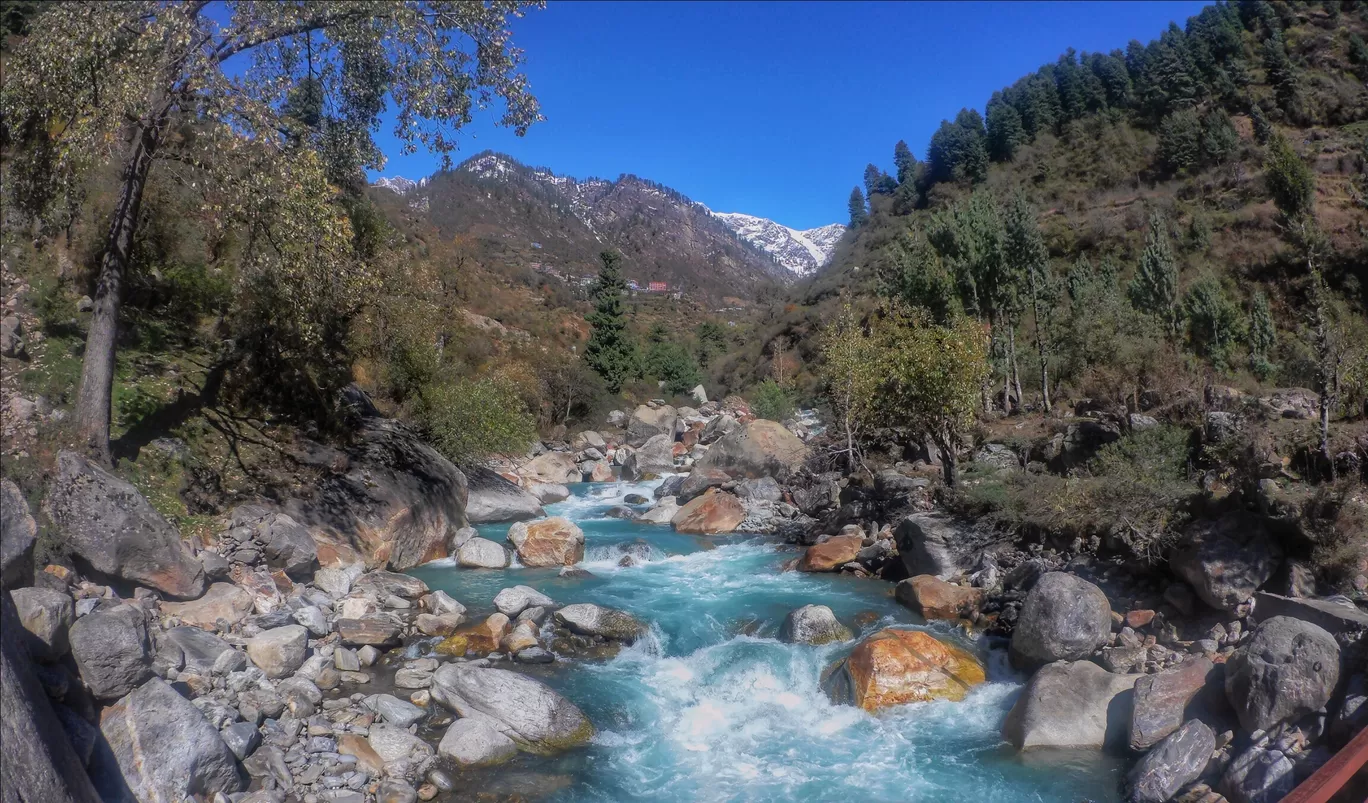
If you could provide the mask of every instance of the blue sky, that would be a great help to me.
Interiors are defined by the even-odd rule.
[[[892,172],[892,146],[904,138],[920,159],[937,124],[966,105],[981,109],[990,93],[1073,47],[1080,51],[1122,49],[1131,38],[1149,42],[1172,20],[1181,24],[1205,4],[1197,2],[919,3],[655,3],[553,2],[513,24],[514,40],[526,53],[526,71],[547,119],[520,138],[492,124],[496,114],[487,112],[465,131],[457,162],[488,147],[577,178],[633,173],[669,185],[716,210],[761,215],[798,229],[845,221],[848,196],[870,161]],[[425,152],[405,157],[383,128],[378,140],[390,158],[383,175],[417,178],[435,172],[439,160]]]

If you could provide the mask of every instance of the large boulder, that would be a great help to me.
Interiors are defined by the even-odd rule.
[[[1211,718],[1221,711],[1224,700],[1223,667],[1202,656],[1195,656],[1178,665],[1157,673],[1143,676],[1135,685],[1129,733],[1129,746],[1133,751],[1142,752],[1149,749],[1194,717]]]
[[[196,600],[176,603],[170,602],[163,603],[161,607],[164,614],[178,618],[182,623],[209,630],[219,629],[220,620],[230,627],[239,623],[252,614],[254,606],[253,594],[240,586],[225,582],[212,584],[203,596]]]
[[[514,548],[521,563],[529,567],[571,566],[583,560],[585,541],[584,533],[577,525],[563,517],[551,517],[531,522],[516,522],[510,527],[507,538]]]
[[[699,497],[680,507],[671,519],[671,523],[676,531],[683,533],[698,534],[716,534],[733,532],[746,518],[746,511],[743,504],[734,495],[724,492],[712,492]]]
[[[578,482],[582,481],[582,474],[572,454],[568,452],[548,451],[534,458],[518,469],[518,476],[529,482],[535,482],[561,484]]]
[[[448,727],[437,748],[439,755],[463,767],[488,766],[502,763],[514,757],[518,751],[517,744],[499,729],[497,721],[481,715],[475,715],[456,720]]]
[[[646,628],[641,622],[626,612],[590,603],[579,603],[563,607],[554,614],[555,621],[575,633],[590,636],[598,636],[606,639],[631,643],[646,633]]]
[[[467,518],[471,524],[479,524],[520,521],[537,518],[545,515],[539,499],[531,493],[494,472],[481,466],[465,469],[468,485]]]
[[[790,474],[802,466],[808,455],[808,448],[799,438],[778,422],[758,419],[739,427],[713,444],[698,463],[698,467],[720,469],[735,479],[756,478],[770,476],[783,483]]]
[[[626,443],[633,448],[640,448],[654,437],[662,435],[673,441],[678,419],[678,412],[674,407],[667,405],[648,406],[640,405],[635,410],[627,426]]]
[[[1008,715],[1002,728],[1002,737],[1019,750],[1041,747],[1077,748],[1121,748],[1125,746],[1133,686],[1140,676],[1131,674],[1114,674],[1089,661],[1060,661],[1043,666],[1029,682]]]
[[[839,622],[829,606],[808,604],[792,611],[787,615],[780,629],[778,638],[781,642],[799,644],[820,645],[833,642],[850,640],[853,636],[851,630]]]
[[[307,629],[300,625],[288,625],[264,631],[247,641],[246,649],[248,658],[270,678],[275,679],[291,676],[302,665],[306,657],[308,633]]]
[[[504,546],[493,541],[478,537],[474,537],[465,542],[459,549],[457,555],[457,565],[466,568],[485,568],[498,569],[507,568],[511,562],[510,553]]]
[[[290,577],[301,578],[311,577],[318,565],[317,545],[308,529],[286,514],[274,513],[265,517],[256,527],[258,538],[264,545],[264,553],[269,566],[283,570]]]
[[[711,445],[742,426],[732,415],[722,413],[709,421],[699,436],[699,444]]]
[[[632,481],[674,472],[673,436],[662,434],[652,437],[639,447],[630,453],[622,465],[622,475],[625,480]]]
[[[138,800],[148,803],[175,803],[195,797],[209,798],[218,793],[230,794],[245,788],[245,780],[235,757],[219,733],[198,709],[161,679],[155,677],[101,713],[100,729],[129,789]]]
[[[900,581],[895,587],[895,600],[928,620],[955,620],[966,619],[972,621],[978,614],[985,595],[982,589],[954,585],[931,575],[920,575]]]
[[[1226,661],[1225,693],[1245,730],[1267,730],[1279,723],[1296,719],[1319,709],[1328,702],[1338,682],[1340,667],[1340,649],[1333,636],[1316,624],[1278,615],[1261,623],[1250,640],[1243,645]]]
[[[855,560],[862,547],[863,535],[839,535],[807,548],[797,567],[802,572],[828,572],[837,571],[847,563]]]
[[[1042,576],[1028,594],[1018,616],[1010,647],[1011,664],[1020,669],[1031,669],[1054,661],[1084,659],[1106,642],[1111,630],[1111,609],[1106,596],[1096,585],[1075,576],[1060,572],[1051,572]]]
[[[8,479],[0,479],[0,586],[7,589],[32,584],[35,569],[33,555],[37,534],[36,523],[29,511],[28,504],[18,486]]]
[[[463,717],[485,715],[496,729],[513,741],[524,751],[546,755],[587,744],[596,730],[578,707],[539,681],[507,670],[478,667],[457,663],[443,665],[434,674],[431,689],[432,698]]]
[[[63,451],[58,454],[57,475],[50,487],[44,505],[49,517],[58,528],[60,541],[80,561],[99,574],[155,589],[171,597],[194,598],[203,592],[205,579],[203,567],[182,541],[179,532],[131,485],[73,452]]]
[[[1127,803],[1164,803],[1174,797],[1181,789],[1199,778],[1207,766],[1216,747],[1215,734],[1209,726],[1197,719],[1191,719],[1157,744],[1134,766],[1127,779],[1128,792]]]
[[[1277,803],[1290,794],[1297,786],[1296,764],[1282,750],[1266,745],[1262,739],[1231,760],[1218,784],[1218,789],[1230,803]]]
[[[526,609],[532,607],[550,607],[554,605],[554,601],[549,597],[526,585],[519,585],[502,589],[494,598],[493,603],[498,611],[509,617],[516,617]]]
[[[702,467],[696,467],[680,484],[675,494],[679,504],[684,504],[700,496],[710,489],[718,488],[733,481],[729,474],[719,469]]]
[[[967,556],[963,544],[968,540],[963,529],[948,516],[938,513],[916,513],[900,522],[894,532],[895,541],[904,565],[911,576],[927,574],[944,579],[949,579],[965,570]]]
[[[635,521],[649,524],[668,525],[680,509],[675,496],[667,496],[660,499],[654,507],[638,516]]]
[[[169,629],[163,632],[160,638],[159,654],[171,647],[178,651],[185,667],[207,675],[213,670],[224,653],[233,651],[233,647],[223,640],[205,630],[191,626],[181,626]]]
[[[831,667],[825,675],[822,685],[829,697],[838,704],[854,705],[871,712],[889,706],[936,699],[961,700],[973,686],[984,683],[986,673],[978,660],[963,649],[945,643],[922,631],[884,629],[860,641],[848,656]]]
[[[1260,518],[1238,511],[1217,520],[1201,520],[1188,528],[1183,539],[1170,555],[1170,568],[1176,575],[1189,583],[1203,601],[1213,608],[1232,612],[1253,596],[1256,590],[1270,579],[1281,562],[1281,551],[1270,537]]]
[[[152,675],[151,648],[144,612],[133,605],[126,604],[88,614],[78,619],[69,631],[70,647],[82,679],[95,697],[102,700],[116,699],[132,691]]]
[[[14,589],[9,593],[16,607],[20,621],[31,637],[28,641],[29,651],[34,657],[44,661],[53,661],[65,655],[68,649],[68,630],[74,618],[74,603],[67,594],[52,589],[32,587]]]
[[[564,501],[570,497],[570,490],[563,484],[548,483],[534,481],[527,483],[527,491],[538,500],[540,504],[545,505]]]

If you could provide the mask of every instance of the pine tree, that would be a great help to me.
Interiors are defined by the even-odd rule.
[[[1230,300],[1219,280],[1212,276],[1204,276],[1192,284],[1183,301],[1192,344],[1198,353],[1209,359],[1218,370],[1225,370],[1228,366],[1228,358],[1235,344],[1244,332],[1238,307]]]
[[[992,160],[1002,162],[1011,161],[1017,149],[1025,139],[1025,132],[1023,128],[1020,115],[1014,107],[1002,100],[996,98],[989,102],[986,121],[988,154]]]
[[[914,181],[917,162],[916,158],[905,141],[900,140],[895,146],[894,153],[894,162],[896,170],[896,181],[900,187],[907,185]]]
[[[1159,128],[1158,158],[1165,169],[1175,173],[1193,166],[1199,162],[1202,152],[1202,124],[1196,112],[1191,108],[1179,110],[1164,117]]]
[[[850,229],[856,229],[864,225],[868,218],[868,215],[865,204],[865,197],[858,186],[853,188],[849,200],[849,214],[850,218],[849,225]]]
[[[1276,342],[1276,331],[1267,296],[1259,291],[1253,297],[1250,314],[1249,333],[1250,357],[1250,368],[1259,379],[1265,381],[1271,377],[1276,368],[1269,359]]]
[[[1294,227],[1314,215],[1315,185],[1314,174],[1298,155],[1285,137],[1278,135],[1273,137],[1265,163],[1265,183],[1287,226]]]
[[[592,329],[585,351],[585,360],[604,381],[605,386],[610,393],[619,393],[624,384],[635,376],[637,367],[637,354],[635,345],[629,332],[623,297],[627,290],[627,284],[620,267],[621,257],[616,251],[605,251],[600,254],[603,265],[594,289],[595,310],[585,317]]]
[[[1269,83],[1273,85],[1279,108],[1285,113],[1291,114],[1295,112],[1299,104],[1299,85],[1294,67],[1288,54],[1281,34],[1277,33],[1263,42],[1263,60]]]
[[[1129,294],[1134,305],[1138,309],[1156,317],[1162,322],[1169,337],[1176,340],[1180,332],[1179,287],[1179,269],[1171,248],[1167,226],[1162,217],[1155,213],[1151,218],[1140,265],[1129,287]]]
[[[1218,164],[1225,163],[1234,156],[1239,147],[1239,137],[1229,116],[1223,109],[1213,108],[1203,119],[1203,130],[1202,151],[1207,161]]]
[[[863,176],[865,195],[871,198],[875,194],[880,191],[880,179],[881,171],[872,163],[867,165]]]
[[[1014,198],[1005,216],[1005,256],[1015,273],[1024,277],[1030,299],[1035,328],[1043,406],[1045,413],[1051,413],[1048,361],[1050,348],[1046,312],[1051,305],[1046,295],[1050,285],[1048,255],[1037,221],[1035,212],[1019,192]]]

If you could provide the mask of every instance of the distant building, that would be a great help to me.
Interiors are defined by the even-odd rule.
[[[638,282],[634,280],[628,280],[627,285],[628,288],[633,291],[639,291],[640,287]]]
[[[653,281],[648,283],[648,292],[659,293],[667,292],[668,288],[668,284],[665,282],[657,282]]]
[[[542,249],[542,244],[538,242],[533,242],[532,241],[531,246],[536,249]]]

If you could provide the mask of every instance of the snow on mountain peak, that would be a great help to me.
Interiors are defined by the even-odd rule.
[[[740,213],[710,213],[726,224],[741,238],[774,257],[779,264],[798,275],[810,275],[827,264],[846,227],[838,223],[806,230],[795,230],[768,219]]]
[[[390,178],[380,176],[371,186],[387,189],[401,196],[406,195],[418,188],[425,186],[429,180],[426,178],[416,181],[400,176]]]

